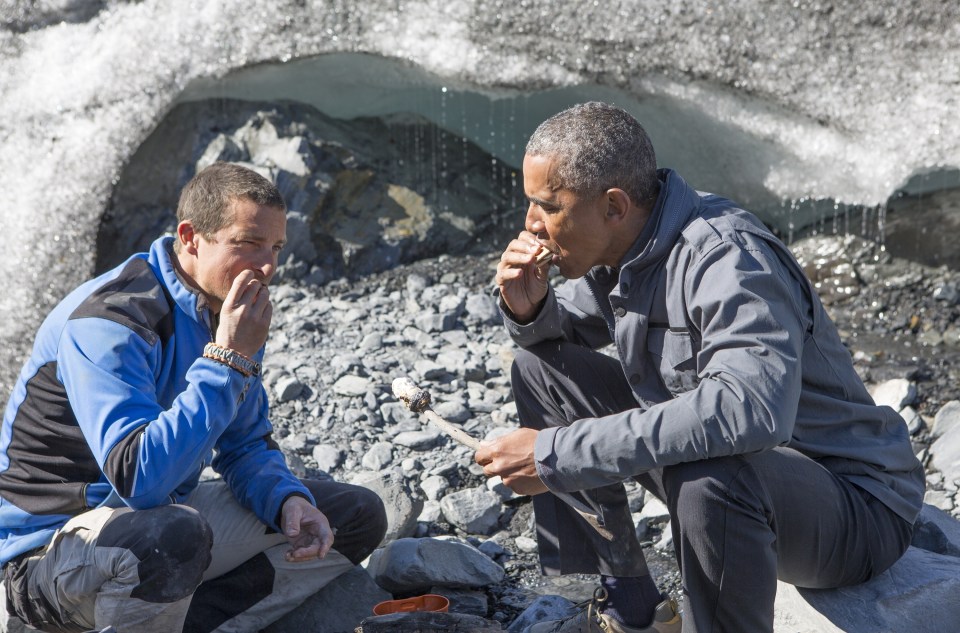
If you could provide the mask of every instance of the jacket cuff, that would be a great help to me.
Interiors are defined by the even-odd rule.
[[[556,326],[557,301],[552,287],[550,287],[539,311],[535,318],[528,323],[522,324],[514,320],[512,312],[508,309],[501,298],[498,303],[505,327],[508,333],[517,344],[523,347],[539,342],[548,338],[557,338],[560,334],[560,328]]]
[[[561,427],[550,427],[539,431],[535,440],[534,449],[534,460],[537,473],[541,480],[551,491],[558,492],[562,491],[555,468],[556,460],[554,445],[556,435]]]

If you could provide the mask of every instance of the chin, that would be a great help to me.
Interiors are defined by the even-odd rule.
[[[573,280],[574,279],[578,279],[584,276],[590,270],[571,270],[567,267],[562,265],[558,265],[557,269],[560,275],[567,279]]]

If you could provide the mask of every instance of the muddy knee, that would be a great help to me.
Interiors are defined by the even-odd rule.
[[[129,552],[130,556],[121,556],[121,574],[131,575],[131,597],[154,603],[167,603],[179,600],[192,594],[201,581],[203,573],[210,564],[213,539],[211,528],[200,514],[191,508],[178,504],[123,513],[113,519],[104,527],[97,541],[97,548],[116,548]]]

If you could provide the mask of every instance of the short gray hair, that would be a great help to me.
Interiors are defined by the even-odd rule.
[[[652,204],[659,190],[654,149],[648,135],[640,123],[623,109],[601,102],[589,102],[571,107],[547,119],[535,130],[526,147],[526,154],[532,156],[550,156],[555,162],[557,185],[583,195],[597,195],[611,188],[623,189],[638,206]]]

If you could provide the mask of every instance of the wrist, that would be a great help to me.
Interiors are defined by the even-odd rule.
[[[259,376],[261,372],[261,365],[249,357],[235,350],[220,345],[214,342],[210,342],[204,347],[203,356],[207,358],[228,366],[247,377],[254,376]]]
[[[282,528],[282,523],[283,513],[287,502],[296,497],[302,499],[312,506],[314,502],[308,498],[305,494],[296,491],[288,494],[282,501],[277,512],[277,515],[275,523]]]
[[[508,318],[520,325],[525,325],[530,323],[535,320],[542,308],[545,302],[545,298],[533,306],[529,310],[522,312],[514,312],[501,297],[500,304],[501,309]]]

